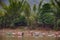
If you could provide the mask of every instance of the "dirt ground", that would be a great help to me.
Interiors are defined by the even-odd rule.
[[[40,37],[36,38],[31,35],[30,32],[39,32],[46,33],[46,35],[49,35],[47,33],[51,32],[52,33],[60,33],[60,31],[48,30],[31,30],[19,29],[1,29],[0,32],[0,40],[58,40],[58,39],[51,37],[44,36],[43,38]],[[20,37],[22,38],[18,37],[17,33],[19,32],[24,32],[24,37]],[[14,36],[16,37],[6,37],[10,35],[6,34],[10,32],[12,33],[16,33]],[[60,39],[59,38],[59,40],[60,40]],[[59,35],[60,35],[60,34],[59,34]]]

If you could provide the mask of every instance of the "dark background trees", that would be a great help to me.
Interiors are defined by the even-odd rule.
[[[28,1],[25,0],[19,1],[19,0],[9,0],[9,5],[6,5],[3,1],[0,1],[0,6],[3,7],[0,9],[0,28],[15,28],[19,26],[21,27],[21,26],[26,26],[30,28],[35,28],[35,27],[38,28],[38,26],[41,27],[45,28],[46,27],[46,28],[51,28],[52,29],[52,28],[56,30],[60,29],[59,25],[60,26],[59,24],[60,24],[60,1],[57,1],[57,0],[51,0],[50,3],[45,3],[44,5],[43,2],[44,0],[41,0],[40,3],[38,4],[38,6],[35,4],[33,5],[33,7],[31,7],[31,5],[28,3]],[[39,26],[42,25],[42,26]],[[54,2],[54,1],[56,1]],[[32,9],[33,8],[33,9]]]

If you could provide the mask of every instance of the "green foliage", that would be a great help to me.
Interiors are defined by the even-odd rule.
[[[24,6],[24,8],[25,16],[28,17],[30,16],[30,11],[31,9],[29,4],[26,0],[24,3],[25,8]]]
[[[44,0],[41,0],[38,6],[38,14],[41,12],[41,8]]]
[[[53,6],[52,9],[54,13],[55,17],[55,21],[54,26],[55,24],[54,29],[56,29],[57,31],[58,27],[58,19],[60,19],[60,1],[56,0],[51,0],[51,5]]]
[[[53,24],[54,22],[54,15],[53,17],[50,13],[46,13],[45,15],[44,13],[44,18],[45,18],[44,22],[47,24]],[[52,12],[52,14],[53,14],[53,13]]]
[[[42,6],[43,10],[43,11],[48,12],[52,11],[51,10],[51,7],[49,3],[47,3]]]
[[[49,13],[44,13],[46,14],[40,15],[39,22],[41,22],[47,24],[53,24],[54,22],[54,16]],[[53,14],[53,13],[52,12],[52,14]]]
[[[30,23],[29,19],[31,11],[30,5],[26,0],[24,3],[24,10],[25,16],[27,23],[28,27],[30,24],[29,21]]]
[[[51,0],[51,5],[53,5],[52,10],[53,8],[53,12],[54,12],[56,17],[59,18],[60,18],[60,4],[59,6],[60,2],[60,1],[55,0],[53,1]],[[54,3],[54,1],[55,1],[55,2]],[[57,10],[54,10],[55,9]]]
[[[34,4],[33,9],[34,12],[36,12],[36,4]]]
[[[20,0],[9,0],[9,5],[7,5],[4,2],[0,1],[0,5],[2,7],[2,9],[0,9],[0,25],[1,27],[4,26],[4,27],[14,27],[15,26],[15,23],[21,22],[21,21],[24,21],[27,22],[27,24],[28,26],[33,26],[33,28],[35,23],[37,24],[38,22],[43,24],[52,24],[53,25],[54,23],[55,27],[54,28],[59,28],[59,27],[57,27],[60,24],[59,18],[60,19],[60,1],[57,1],[57,0],[51,0],[51,3],[45,3],[44,5],[43,2],[44,0],[41,0],[38,6],[35,4],[33,5],[33,10],[31,8],[30,4],[28,3],[28,1],[25,0],[21,0],[21,1]],[[43,4],[43,5],[42,4]],[[2,9],[3,9],[3,10]],[[22,15],[23,14],[23,15]]]
[[[54,16],[52,15],[54,15],[51,9],[51,7],[49,3],[47,3],[42,6],[42,10],[40,14],[38,15],[40,16],[39,21],[45,24],[50,24],[54,22]]]
[[[14,0],[9,0],[9,5],[7,7],[7,5],[3,3],[1,4],[2,8],[6,11],[4,11],[5,14],[3,20],[4,18],[3,22],[4,20],[4,24],[2,25],[9,26],[14,26],[14,23],[18,20],[19,21],[20,20],[24,20],[20,17],[23,17],[21,16],[20,15],[23,9],[22,6],[23,6],[23,2],[22,1]]]
[[[13,22],[18,23],[16,22],[26,21],[25,17],[24,16],[20,16]]]

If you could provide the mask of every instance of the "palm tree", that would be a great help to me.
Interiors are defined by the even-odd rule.
[[[15,20],[19,20],[17,19],[19,18],[21,13],[23,10],[23,8],[24,0],[23,1],[13,0],[9,0],[9,5],[8,6],[2,2],[1,5],[4,10],[5,15],[4,18],[4,22],[5,20],[4,25],[7,26],[7,25],[10,26],[14,26]]]
[[[51,0],[52,7],[53,11],[55,14],[55,24],[54,29],[56,29],[57,31],[58,27],[58,23],[57,22],[59,18],[60,20],[60,0],[59,1],[57,0]]]
[[[37,18],[39,24],[40,26],[40,14],[42,11],[42,5],[44,0],[41,0],[38,6]]]
[[[24,6],[24,11],[27,22],[28,27],[30,24],[29,23],[29,19],[31,11],[31,9],[29,4],[26,0],[24,3],[25,8]]]

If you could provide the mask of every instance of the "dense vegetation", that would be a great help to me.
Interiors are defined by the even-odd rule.
[[[50,2],[49,3],[45,3],[43,4],[43,2],[44,0],[41,0],[38,6],[35,3],[32,8],[31,8],[30,4],[28,3],[28,1],[25,0],[19,1],[19,0],[9,0],[9,5],[6,5],[2,0],[0,1],[0,7],[3,7],[0,9],[0,28],[15,28],[19,26],[26,26],[30,28],[35,28],[36,27],[38,28],[38,27],[42,27],[45,28],[46,26],[47,28],[51,28],[51,29],[59,30],[60,29],[60,0],[58,1],[58,0],[50,0]],[[43,4],[43,5],[42,4]],[[33,8],[33,9],[32,9]]]

